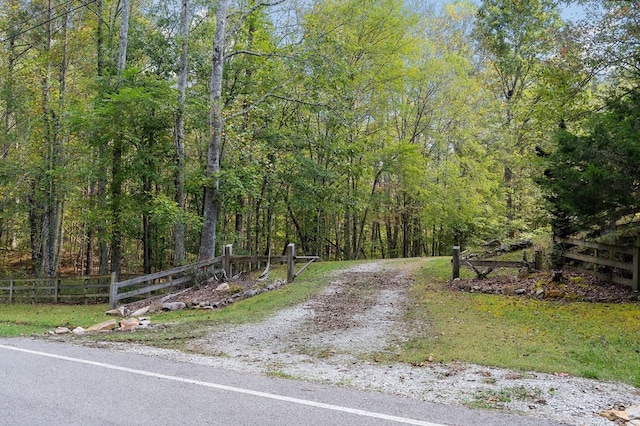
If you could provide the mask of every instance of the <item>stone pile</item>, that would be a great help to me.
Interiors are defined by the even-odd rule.
[[[65,327],[58,327],[53,330],[48,331],[49,336],[50,335],[77,334],[75,335],[90,333],[116,331],[128,331],[142,328],[146,328],[150,326],[150,318],[145,316],[149,311],[149,306],[128,314],[125,307],[120,307],[106,312],[107,315],[121,317],[121,320],[112,319],[95,324],[85,329],[79,326],[72,329]]]
[[[201,296],[192,298],[186,301],[168,301],[180,295],[168,295],[159,300],[141,308],[133,310],[126,306],[121,306],[106,312],[107,315],[121,318],[120,320],[112,319],[93,325],[87,328],[79,327],[71,329],[67,327],[59,327],[46,333],[50,335],[80,334],[100,332],[123,331],[129,331],[150,326],[150,318],[145,315],[152,313],[157,313],[165,311],[175,311],[185,309],[214,309],[223,307],[233,303],[238,300],[247,298],[279,288],[287,283],[283,280],[277,280],[268,285],[259,288],[236,291],[239,286],[230,286],[227,282],[218,285],[213,293],[209,293],[209,297]]]
[[[119,321],[112,319],[95,324],[87,328],[86,329],[80,326],[71,329],[67,327],[61,326],[47,332],[50,335],[54,335],[75,334],[77,335],[90,333],[114,331],[127,331],[142,328],[150,327],[150,317],[141,317],[137,318],[133,317],[126,317],[128,318],[123,318]]]
[[[616,409],[601,411],[603,412],[598,413],[603,417],[614,422],[619,425],[632,426],[640,426],[640,405],[635,405],[630,407],[618,407],[621,409],[615,410]]]

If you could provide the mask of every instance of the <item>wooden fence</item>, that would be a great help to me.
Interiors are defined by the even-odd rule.
[[[119,282],[116,274],[99,276],[38,278],[27,278],[0,280],[0,303],[43,303],[102,303],[109,301],[110,307],[115,307],[119,301],[140,296],[170,288],[187,287],[216,274],[223,274],[227,277],[232,277],[234,265],[247,264],[257,265],[269,262],[287,264],[287,282],[292,282],[309,264],[320,258],[316,256],[295,256],[295,244],[288,244],[285,256],[233,256],[231,244],[224,247],[224,255],[205,261],[143,276],[133,277]],[[295,271],[295,261],[306,261],[306,265]]]
[[[29,303],[34,302],[67,303],[77,303],[81,302],[88,303],[105,302],[109,299],[110,275],[95,276],[73,277],[29,278],[20,278],[5,280],[0,280],[0,302],[12,303],[16,302]]]
[[[571,238],[565,238],[554,236],[554,242],[562,248],[561,256],[567,259],[574,260],[591,265],[591,269],[580,266],[571,266],[576,270],[589,274],[603,280],[629,286],[635,291],[639,291],[640,273],[640,245],[638,244],[634,247],[630,247],[611,245]],[[608,271],[597,270],[599,267],[606,267]]]
[[[527,261],[526,254],[523,256],[523,260],[519,261],[493,260],[471,259],[464,259],[460,257],[460,246],[453,246],[452,273],[452,279],[460,278],[460,265],[467,265],[475,270],[475,267],[485,267],[492,268],[488,271],[498,267],[515,268],[519,269],[524,267],[531,269],[540,270],[542,266],[542,256],[540,251],[536,251],[534,261],[532,262]]]
[[[287,262],[287,283],[292,282],[306,267],[319,258],[318,256],[295,256],[295,244],[289,244],[286,249],[286,254],[282,256],[232,256],[232,245],[225,246],[223,255],[209,260],[165,271],[120,282],[116,282],[115,276],[111,286],[111,293],[109,301],[111,310],[115,308],[120,300],[127,299],[171,287],[187,287],[214,275],[224,273],[224,277],[233,277],[233,264],[248,263]],[[300,270],[295,271],[295,260],[306,260],[307,262]]]

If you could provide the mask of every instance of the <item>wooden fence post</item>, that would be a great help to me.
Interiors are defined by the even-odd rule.
[[[534,269],[538,271],[542,271],[542,263],[543,261],[542,252],[539,248],[535,251],[534,258]]]
[[[288,244],[286,249],[287,263],[287,283],[293,282],[295,278],[295,244],[291,243]]]
[[[55,282],[54,297],[54,302],[56,305],[59,301],[59,294],[61,283],[61,279],[58,277]]]
[[[113,271],[111,275],[110,296],[110,302],[109,300],[110,309],[115,309],[117,304],[117,300],[116,300],[118,293],[118,289],[117,284],[118,280],[117,276],[117,272]]]
[[[460,266],[460,246],[454,246],[453,248],[452,273],[452,279],[454,279],[459,278]]]
[[[633,278],[632,287],[634,291],[640,291],[640,286],[639,284],[640,280],[640,238],[638,238],[633,249],[633,267],[632,276]]]
[[[232,246],[231,244],[227,244],[224,248],[223,259],[223,269],[227,280],[231,279],[232,275],[232,266],[231,262],[232,254]]]
[[[12,279],[10,280],[9,295],[9,304],[11,304],[12,303],[13,295],[14,280]]]

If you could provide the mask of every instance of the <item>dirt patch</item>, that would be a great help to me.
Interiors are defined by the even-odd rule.
[[[316,357],[348,356],[356,358],[365,353],[383,349],[404,332],[400,318],[406,298],[406,292],[412,283],[405,272],[382,267],[382,263],[369,263],[340,273],[334,277],[323,293],[319,294],[308,302],[279,312],[274,316],[260,323],[214,329],[205,339],[192,342],[190,350],[207,354],[226,354],[232,357],[250,355],[263,365],[276,369],[284,362],[279,357],[286,352],[287,362],[310,363]]]
[[[449,288],[461,291],[518,296],[546,300],[553,300],[610,303],[633,302],[640,301],[640,293],[633,291],[631,287],[612,283],[603,282],[589,275],[568,270],[528,274],[519,274],[519,276],[501,276],[489,277],[485,279],[455,280],[448,284]]]

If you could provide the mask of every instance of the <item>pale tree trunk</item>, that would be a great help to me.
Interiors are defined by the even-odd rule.
[[[124,143],[122,135],[117,135],[113,142],[111,195],[112,208],[111,255],[111,272],[115,272],[120,275],[122,267],[122,231],[121,214],[122,210],[121,201],[123,182],[122,157],[123,155]],[[119,80],[118,86],[122,77],[122,73],[126,65],[126,58],[128,38],[129,18],[129,12],[130,4],[129,0],[122,0],[121,21],[119,40],[119,50],[117,66],[117,73]]]
[[[43,113],[45,142],[47,148],[45,160],[45,173],[43,185],[44,189],[44,204],[42,208],[41,234],[41,274],[47,277],[54,277],[58,269],[61,238],[62,202],[62,197],[57,183],[56,170],[62,168],[63,134],[60,117],[64,110],[65,105],[67,54],[67,38],[68,14],[65,14],[62,32],[62,55],[58,80],[59,86],[58,103],[59,113],[55,112],[51,105],[51,53],[53,30],[53,23],[51,1],[48,2],[48,25],[46,30],[47,36],[45,51],[47,58],[47,64],[41,77],[42,109]]]
[[[184,169],[185,155],[185,141],[184,114],[187,82],[188,70],[188,50],[189,28],[189,4],[188,0],[182,0],[181,13],[181,24],[180,29],[181,47],[178,84],[178,105],[176,113],[175,130],[175,154],[176,168],[175,183],[176,189],[175,200],[181,212],[184,213],[185,209],[185,173]],[[175,232],[174,260],[175,264],[179,265],[184,263],[186,254],[185,245],[185,225],[182,217],[179,217],[175,225]]]
[[[221,140],[224,123],[222,115],[221,95],[222,91],[224,55],[226,36],[226,24],[228,4],[228,0],[217,0],[216,23],[212,60],[213,64],[211,76],[210,91],[210,135],[206,169],[207,183],[204,188],[204,203],[203,222],[199,258],[203,260],[215,257],[216,233],[216,225],[219,209],[219,181]]]
[[[117,65],[117,69],[118,77],[121,77],[122,72],[126,66],[127,48],[128,40],[129,18],[130,0],[123,0],[122,3],[121,18],[121,22],[119,40],[119,51]]]

